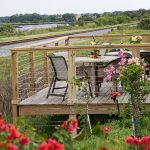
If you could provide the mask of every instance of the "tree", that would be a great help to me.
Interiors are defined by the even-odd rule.
[[[70,23],[74,23],[76,20],[75,15],[71,13],[67,13],[62,16],[65,22]]]

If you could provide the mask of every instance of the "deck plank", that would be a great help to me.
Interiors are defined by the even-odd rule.
[[[38,104],[67,104],[68,96],[68,95],[66,96],[65,101],[62,101],[62,97],[50,96],[49,96],[47,100],[46,96],[48,91],[48,87],[47,87],[24,100],[19,103],[23,105]],[[111,83],[103,83],[101,88],[100,89],[99,96],[94,98],[93,98],[91,103],[96,104],[112,104],[114,103],[112,99],[111,98],[111,94],[114,87],[113,86]],[[127,103],[128,99],[128,94],[124,93],[123,93],[122,92],[124,91],[120,88],[117,90],[119,91],[123,94],[120,95],[118,98],[119,103]],[[77,90],[76,94],[77,96],[77,103],[81,103],[85,104],[86,102],[87,101],[83,98],[83,94],[82,92]],[[147,98],[147,99],[146,103],[150,103],[150,94]],[[59,94],[63,93],[63,90],[57,90],[57,94],[58,92]]]

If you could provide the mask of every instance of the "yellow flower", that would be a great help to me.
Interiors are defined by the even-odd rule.
[[[142,37],[140,36],[132,36],[130,39],[130,43],[140,43],[142,41]]]
[[[96,45],[96,42],[95,41],[91,41],[90,44],[91,45]]]

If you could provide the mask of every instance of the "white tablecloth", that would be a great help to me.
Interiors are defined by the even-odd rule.
[[[100,56],[100,57],[96,59],[97,58],[83,57],[76,57],[75,60],[76,63],[94,63],[99,62],[106,63],[114,60],[120,57],[116,56]]]

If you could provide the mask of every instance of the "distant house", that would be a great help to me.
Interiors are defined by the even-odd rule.
[[[77,22],[79,19],[80,17],[81,19],[81,14],[75,14],[75,18]]]

